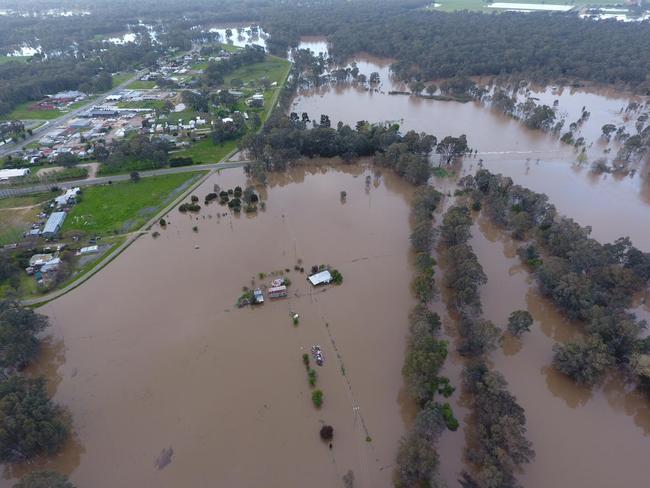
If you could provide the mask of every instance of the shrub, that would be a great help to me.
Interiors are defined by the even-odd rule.
[[[195,203],[199,201],[199,200],[198,196],[194,195],[192,195],[191,198],[191,202],[194,202]]]
[[[174,158],[170,159],[170,163],[169,166],[172,167],[177,167],[188,166],[193,164],[193,159],[190,157],[176,157],[178,158]]]
[[[341,273],[337,270],[335,269],[331,271],[332,281],[334,284],[339,285],[343,282],[343,277]]]
[[[307,367],[309,367],[310,362],[309,355],[310,354],[304,353],[303,352],[302,358],[303,364]]]
[[[445,424],[450,431],[456,431],[459,426],[459,422],[455,417],[453,413],[452,409],[449,403],[445,403],[441,408],[441,411]]]
[[[323,403],[323,392],[320,390],[314,390],[312,393],[312,401],[315,407],[320,409]]]
[[[308,372],[308,380],[309,384],[312,388],[315,387],[317,378],[317,374],[315,370],[313,369],[309,369]]]
[[[332,440],[333,438],[333,427],[329,425],[323,425],[320,430],[320,436],[322,440],[328,442]]]
[[[162,218],[159,220],[159,224],[161,227],[165,227],[167,224],[167,223],[164,218]]]

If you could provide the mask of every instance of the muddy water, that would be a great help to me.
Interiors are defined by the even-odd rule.
[[[637,246],[650,251],[650,233],[645,226],[636,224],[646,221],[650,205],[650,167],[647,162],[638,165],[636,173],[632,176],[594,175],[589,169],[590,163],[596,159],[609,156],[602,151],[608,147],[612,148],[611,154],[617,152],[613,142],[609,147],[598,138],[603,123],[634,124],[620,113],[629,98],[606,90],[584,91],[566,89],[554,91],[550,89],[534,91],[530,94],[546,104],[559,99],[558,111],[566,115],[566,126],[579,118],[583,105],[592,115],[580,130],[588,142],[588,162],[577,164],[577,154],[573,147],[559,142],[557,138],[542,132],[527,129],[519,122],[477,102],[462,103],[438,101],[402,95],[388,95],[388,91],[406,89],[390,77],[389,61],[362,55],[355,58],[361,73],[368,75],[375,70],[380,74],[381,84],[374,90],[350,83],[342,85],[329,85],[302,90],[294,99],[291,111],[308,113],[313,118],[325,113],[329,115],[333,125],[340,121],[351,125],[362,119],[374,122],[391,121],[400,123],[403,130],[424,131],[438,136],[466,134],[470,146],[478,151],[477,156],[467,158],[455,168],[458,175],[473,173],[480,164],[492,171],[510,176],[518,183],[548,195],[559,211],[592,228],[594,237],[603,241],[610,241],[628,234]],[[319,47],[316,40],[310,38],[308,47],[319,53],[327,47],[323,40]]]
[[[389,174],[377,175],[359,165],[353,167],[300,169],[274,177],[262,195],[268,207],[256,216],[215,216],[227,209],[212,203],[195,216],[170,213],[168,226],[157,239],[145,235],[85,285],[40,309],[51,318],[53,339],[37,369],[51,379],[56,401],[68,407],[73,417],[76,436],[61,455],[46,465],[67,472],[78,486],[307,486],[328,488],[341,485],[340,477],[352,468],[358,487],[390,487],[396,448],[413,408],[403,397],[401,370],[405,345],[407,314],[414,301],[410,294],[409,198],[413,189]],[[244,285],[271,281],[258,279],[258,273],[290,268],[291,297],[253,308],[238,309],[233,306]],[[323,409],[314,409],[301,355],[314,344],[322,345],[326,362],[318,371],[318,386],[325,394]],[[303,274],[292,270],[300,258],[304,267],[327,262],[343,272],[343,285],[313,290]],[[245,184],[242,169],[211,176],[195,193],[202,198],[217,182],[223,189]],[[335,427],[332,450],[318,438],[323,421]],[[294,328],[289,313],[299,313],[300,324]],[[17,469],[3,473],[6,478],[25,471]],[[341,190],[348,191],[345,203],[340,200]]]
[[[560,315],[552,304],[539,295],[528,273],[521,265],[515,253],[516,245],[482,217],[472,229],[473,237],[470,241],[488,277],[488,283],[481,290],[484,316],[503,328],[510,313],[518,309],[528,309],[535,320],[532,330],[520,339],[506,337],[501,348],[491,356],[493,367],[504,375],[512,392],[526,411],[528,435],[536,450],[536,458],[518,477],[525,487],[571,486],[603,488],[615,486],[639,486],[647,479],[646,460],[650,447],[650,401],[615,375],[608,378],[603,387],[591,390],[579,387],[550,367],[553,343],[574,340],[582,334],[580,324],[572,323]],[[464,438],[446,434],[441,441],[442,469],[445,479],[453,486],[464,465],[460,459],[464,445]],[[467,422],[468,413],[461,394],[453,399],[460,418]],[[451,359],[445,371],[453,378],[458,377],[463,362]],[[450,340],[455,341],[453,324],[449,321]],[[438,305],[445,313],[444,304]]]

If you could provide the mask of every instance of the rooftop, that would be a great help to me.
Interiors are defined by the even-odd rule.
[[[332,281],[332,277],[329,270],[324,270],[320,272],[312,275],[308,279],[314,287],[320,284],[326,284]]]

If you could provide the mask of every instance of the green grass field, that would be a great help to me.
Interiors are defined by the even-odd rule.
[[[10,61],[25,62],[32,57],[30,56],[10,56],[0,55],[0,64],[4,64],[10,62]]]
[[[118,86],[134,76],[136,72],[122,72],[124,73],[119,73],[113,76],[112,79],[112,87],[114,88]]]
[[[129,89],[152,89],[156,86],[156,82],[154,81],[148,81],[136,80],[126,86]]]
[[[64,114],[64,112],[57,110],[29,110],[36,102],[24,102],[17,106],[13,111],[6,115],[0,116],[0,120],[52,120],[57,118]]]
[[[232,44],[222,43],[220,43],[220,47],[225,51],[230,52],[235,52],[243,48],[236,46]]]
[[[238,79],[245,83],[258,81],[262,78],[266,78],[273,82],[280,84],[283,82],[290,68],[290,62],[281,58],[273,56],[268,56],[264,62],[242,66],[231,73],[224,78],[225,84],[230,85],[233,79]]]
[[[39,204],[45,202],[54,198],[58,193],[55,194],[51,192],[45,192],[43,193],[32,194],[0,199],[0,209],[3,209],[19,207],[26,207]]]
[[[91,187],[84,189],[81,202],[74,206],[64,222],[63,231],[64,235],[75,232],[102,235],[124,233],[138,229],[167,204],[187,185],[189,181],[198,178],[203,172],[182,173],[143,178],[136,183],[130,181]]]
[[[215,145],[210,137],[207,138],[195,143],[190,147],[170,154],[170,157],[191,157],[195,164],[204,163],[216,163],[220,161],[232,151],[236,149],[238,141],[235,140],[227,141],[220,145]]]

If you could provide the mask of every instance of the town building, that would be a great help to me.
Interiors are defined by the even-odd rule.
[[[268,289],[268,294],[269,298],[279,298],[286,297],[288,293],[287,292],[287,287],[283,285],[275,287],[272,287]]]
[[[66,190],[63,194],[55,198],[55,203],[57,207],[61,207],[73,203],[75,203],[77,194],[81,191],[79,187],[76,187],[71,189]]]
[[[46,238],[54,237],[60,231],[66,216],[66,212],[60,211],[62,212],[53,212],[48,219],[43,230],[42,235]]]
[[[22,177],[26,176],[30,174],[31,170],[27,168],[17,168],[15,169],[4,169],[0,170],[0,181],[8,181],[9,179]]]

